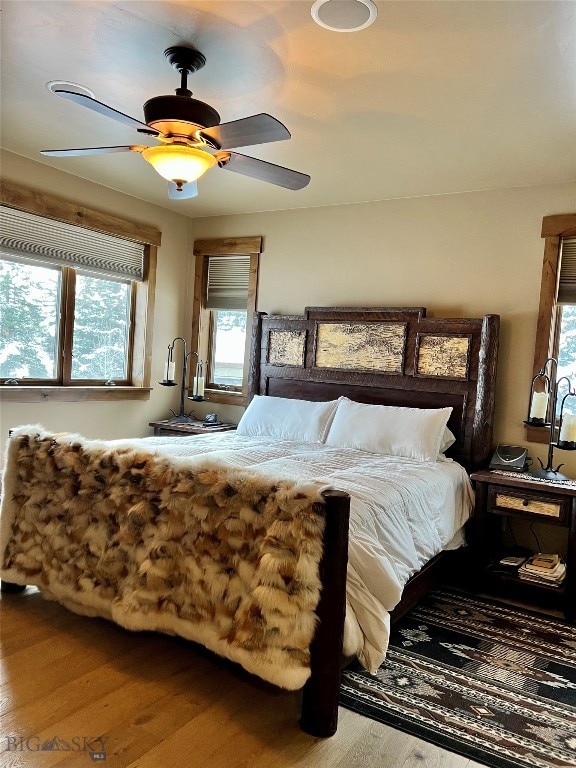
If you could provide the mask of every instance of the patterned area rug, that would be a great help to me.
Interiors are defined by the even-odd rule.
[[[394,627],[386,660],[374,676],[357,666],[344,671],[341,686],[341,704],[345,707],[495,768],[574,768],[576,764],[576,625],[451,590],[435,590]]]

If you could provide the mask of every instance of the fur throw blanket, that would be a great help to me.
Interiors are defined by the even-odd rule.
[[[138,447],[136,441],[90,441],[73,434],[53,435],[36,426],[16,429],[9,440],[3,486],[0,528],[0,577],[12,583],[38,586],[46,596],[81,614],[106,617],[131,630],[160,630],[196,641],[266,680],[289,689],[301,688],[310,674],[309,646],[314,633],[320,585],[318,573],[324,524],[321,488],[285,480],[275,482],[254,472],[198,458],[172,460],[164,454]]]

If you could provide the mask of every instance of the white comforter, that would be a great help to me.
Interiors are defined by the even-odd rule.
[[[347,598],[344,651],[349,656],[355,655],[368,670],[375,671],[384,659],[388,643],[390,623],[389,613],[400,600],[403,587],[409,578],[442,549],[463,543],[461,529],[472,511],[473,492],[465,470],[458,464],[448,459],[431,463],[352,450],[334,449],[318,443],[305,444],[260,437],[247,437],[229,433],[187,437],[154,437],[142,439],[147,448],[180,457],[203,455],[238,466],[249,467],[275,478],[285,477],[318,482],[323,487],[347,491],[351,497],[351,506]]]

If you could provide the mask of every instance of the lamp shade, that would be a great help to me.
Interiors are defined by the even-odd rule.
[[[170,181],[186,183],[197,180],[202,174],[216,164],[216,159],[210,153],[188,146],[171,144],[147,148],[142,153],[145,160],[150,163],[161,176]]]

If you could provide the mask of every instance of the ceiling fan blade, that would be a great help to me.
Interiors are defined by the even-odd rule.
[[[179,190],[175,182],[169,180],[168,185],[168,197],[172,200],[181,200],[196,197],[198,194],[198,189],[196,181],[183,184],[181,189]]]
[[[132,151],[141,152],[148,147],[144,145],[127,145],[125,146],[95,147],[91,148],[79,148],[48,150],[42,150],[40,153],[47,156],[58,157],[64,157],[105,154]]]
[[[159,135],[159,132],[146,124],[107,105],[85,94],[59,89],[54,89],[53,93],[93,110],[103,115],[111,118],[135,128],[140,132],[155,136]]]
[[[237,153],[223,152],[215,154],[220,167],[238,173],[260,180],[293,190],[303,189],[310,181],[310,176],[287,168]]]
[[[206,141],[217,149],[226,149],[285,140],[291,138],[290,132],[280,121],[265,113],[259,114],[200,130],[197,135]]]

